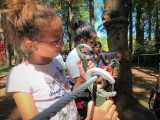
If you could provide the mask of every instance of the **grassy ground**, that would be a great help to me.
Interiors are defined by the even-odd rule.
[[[133,79],[132,77],[133,83],[133,88],[134,96],[142,106],[148,109],[148,102],[150,90],[154,85],[156,80],[156,78],[158,75],[158,70],[153,69],[149,68],[139,67],[132,67]],[[15,104],[12,98],[12,97],[6,95],[5,92],[6,76],[10,68],[6,66],[4,66],[0,68],[0,120],[17,120],[22,119],[19,116],[19,114]],[[127,111],[126,113],[127,115],[129,111]],[[135,118],[135,120],[138,120],[138,118]],[[149,120],[152,120],[152,118],[149,118]],[[133,115],[132,115],[133,117],[135,116]],[[127,120],[129,120],[128,118]]]
[[[150,95],[150,91],[154,85],[157,79],[158,75],[158,70],[150,68],[140,67],[134,67],[132,68],[133,78],[133,89],[134,95],[138,100],[140,104],[141,104],[148,109],[149,109],[148,106],[148,102]]]
[[[1,66],[0,69],[0,77],[1,77],[7,74],[10,68],[9,66],[5,65],[3,66]]]

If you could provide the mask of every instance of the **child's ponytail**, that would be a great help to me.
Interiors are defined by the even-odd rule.
[[[41,31],[45,29],[45,28],[49,28],[55,17],[57,17],[55,11],[48,8],[38,0],[6,0],[6,8],[8,12],[7,13],[7,25],[6,30],[8,34],[8,38],[10,39],[12,43],[17,45],[21,45],[25,37],[32,41],[37,40],[37,38]]]
[[[7,25],[8,37],[13,40],[16,41],[14,40],[20,39],[18,40],[23,39],[24,35],[27,34],[25,30],[26,28],[24,27],[28,25],[27,24],[32,22],[33,21],[34,13],[36,12],[36,8],[34,2],[31,0],[7,0],[6,2],[6,6],[8,10],[7,17]]]

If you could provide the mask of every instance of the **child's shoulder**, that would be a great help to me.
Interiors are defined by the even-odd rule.
[[[23,63],[20,64],[15,66],[11,68],[7,76],[7,79],[17,79],[22,77],[25,78],[26,77],[28,73],[27,73],[25,64]]]
[[[27,68],[28,70],[28,65],[25,63],[23,62],[15,66],[10,69],[9,73],[14,73],[15,74],[16,73],[21,74],[22,72],[26,72]]]

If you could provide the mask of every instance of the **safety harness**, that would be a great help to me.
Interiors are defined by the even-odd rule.
[[[151,102],[155,95],[155,99],[157,99],[160,103],[160,62],[159,65],[159,72],[158,85],[152,88],[151,93],[150,91],[150,96],[148,104],[149,104],[149,108],[150,110],[155,112],[156,111],[160,110],[160,108],[153,109],[155,108],[151,107]]]

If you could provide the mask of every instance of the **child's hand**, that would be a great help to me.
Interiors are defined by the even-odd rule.
[[[114,78],[118,78],[118,76],[119,70],[116,68],[114,68],[110,73],[113,77]]]
[[[81,65],[81,61],[80,59],[77,63],[77,64],[79,68],[80,76],[75,79],[76,81],[75,85],[73,87],[73,91],[75,89],[85,82],[86,82],[86,74],[84,70],[82,63]],[[94,67],[94,65],[92,61],[89,61],[88,64],[88,68],[86,69],[90,69]]]
[[[91,61],[88,62],[88,67],[87,68],[88,70],[95,67],[93,62]]]
[[[107,100],[105,103],[105,110],[99,107],[94,106],[94,105],[93,101],[89,102],[88,105],[88,109],[87,116],[86,120],[119,120],[117,111],[116,110],[116,106],[114,105],[112,100]]]
[[[86,76],[82,63],[81,65],[81,61],[80,59],[77,63],[80,71],[80,77],[84,80],[86,81]],[[89,60],[87,69],[90,69],[94,67],[94,65],[92,61],[90,61]]]

